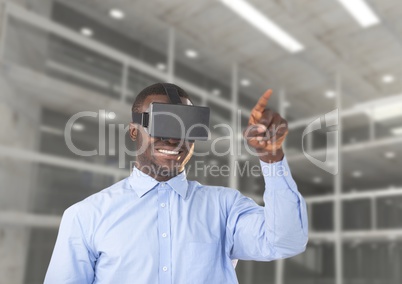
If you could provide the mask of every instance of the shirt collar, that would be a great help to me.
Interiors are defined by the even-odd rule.
[[[167,181],[167,182],[171,188],[172,187],[183,199],[187,199],[186,198],[188,187],[188,183],[186,173],[184,169],[180,174],[174,177]]]
[[[137,168],[133,166],[133,170],[129,178],[129,182],[132,188],[140,198],[157,185],[164,182],[159,182],[150,176],[144,173]],[[185,200],[187,194],[188,184],[185,170],[178,175],[165,182],[174,190]]]

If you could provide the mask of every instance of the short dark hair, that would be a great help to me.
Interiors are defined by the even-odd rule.
[[[132,106],[132,111],[135,112],[140,112],[140,108],[141,108],[146,98],[151,95],[166,95],[164,86],[160,83],[156,83],[156,84],[151,85],[142,90],[136,97],[134,102]],[[174,84],[168,83],[163,83],[169,86],[174,87],[176,88],[180,97],[186,98],[190,100],[191,101],[188,95],[183,89],[178,86]]]

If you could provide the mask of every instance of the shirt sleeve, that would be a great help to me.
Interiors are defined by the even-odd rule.
[[[289,167],[285,157],[282,161],[270,164],[260,161],[262,173],[264,177],[265,185],[264,199],[265,207],[259,206],[250,198],[243,196],[240,192],[236,193],[232,206],[229,212],[227,224],[227,240],[229,244],[229,252],[231,259],[269,261],[293,256],[305,251],[308,239],[308,220],[305,200],[298,191],[296,184],[291,176]]]
[[[93,283],[94,275],[95,256],[90,250],[83,233],[82,226],[79,220],[78,208],[77,204],[69,208],[64,212],[60,226],[58,235],[49,266],[45,277],[44,284],[65,284],[69,283],[80,284]]]

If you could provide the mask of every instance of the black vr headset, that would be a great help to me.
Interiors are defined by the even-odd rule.
[[[151,103],[146,112],[140,113],[132,112],[132,118],[133,122],[143,126],[151,137],[166,139],[175,139],[192,141],[197,140],[205,141],[209,139],[209,121],[210,111],[209,107],[204,107],[182,104],[181,100],[176,87],[167,84],[161,83],[165,90],[166,95],[169,97],[170,103]]]

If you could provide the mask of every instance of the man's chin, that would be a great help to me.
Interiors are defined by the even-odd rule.
[[[161,176],[172,177],[178,175],[182,169],[182,166],[180,162],[171,160],[169,161],[162,162],[155,164],[154,165],[154,170],[156,171],[157,175]]]

